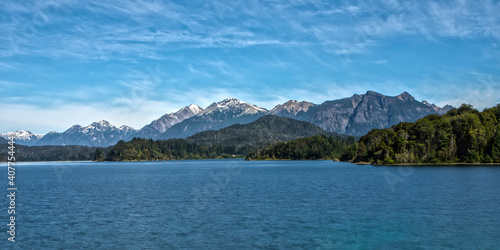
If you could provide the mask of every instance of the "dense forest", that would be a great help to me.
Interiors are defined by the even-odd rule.
[[[272,160],[276,159],[285,160],[306,160],[329,159],[338,159],[343,151],[344,148],[355,143],[355,137],[316,135],[315,136],[307,137],[287,142],[280,142],[265,149],[252,152],[247,155],[246,159],[251,160]]]
[[[289,118],[267,115],[254,122],[247,124],[237,124],[218,130],[201,132],[185,139],[188,141],[203,145],[224,145],[228,153],[235,154],[241,154],[245,155],[249,152],[264,148],[279,142],[288,141],[300,138],[316,135],[326,134],[338,136],[337,134],[327,132],[321,128],[308,122],[300,121]]]
[[[413,123],[401,123],[388,129],[374,129],[364,136],[356,143],[345,149],[340,160],[350,160],[380,164],[411,163],[500,163],[500,105],[480,112],[469,105],[464,104],[460,108],[451,110],[442,116],[436,115],[429,115]]]
[[[332,149],[338,154],[340,154],[343,141],[347,141],[347,136],[340,135],[329,133],[315,125],[305,122],[283,117],[271,116],[264,116],[256,121],[248,124],[238,124],[214,131],[207,131],[196,134],[185,139],[174,139],[157,141],[135,138],[129,142],[120,142],[112,148],[110,152],[100,159],[109,161],[130,160],[155,160],[178,159],[204,159],[231,158],[235,157],[242,158],[250,152],[261,152],[257,150],[269,147],[277,143],[314,135],[321,135],[328,134],[332,136],[330,140],[335,141],[332,145],[328,144],[320,144],[328,146],[321,151],[322,158],[326,157],[326,151]],[[316,145],[315,150],[321,145]]]
[[[16,161],[80,161],[95,160],[96,152],[99,152],[99,154],[106,154],[109,149],[105,148],[104,149],[100,148],[81,146],[27,146],[23,145],[15,144],[15,153]],[[0,161],[6,161],[8,153],[8,144],[0,144]]]
[[[156,140],[138,138],[134,138],[128,142],[120,141],[104,156],[100,160],[112,161],[159,160],[186,159],[213,159],[222,158],[243,157],[243,155],[234,155],[236,149],[237,148],[231,145],[227,146],[215,145],[210,146],[206,145],[202,145],[182,139]]]

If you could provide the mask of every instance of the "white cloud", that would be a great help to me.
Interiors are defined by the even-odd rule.
[[[53,58],[69,57],[92,60],[124,60],[135,57],[158,59],[162,58],[163,51],[168,50],[171,44],[177,49],[194,48],[243,48],[251,46],[300,46],[305,44],[332,45],[331,51],[344,54],[364,53],[369,45],[376,44],[381,38],[404,34],[423,35],[429,39],[452,36],[464,38],[480,36],[490,36],[500,39],[500,4],[492,1],[483,1],[479,3],[462,1],[444,2],[432,2],[412,1],[400,3],[395,1],[363,1],[353,5],[312,3],[316,8],[302,8],[307,2],[290,4],[274,2],[263,3],[251,2],[213,2],[204,7],[194,4],[186,3],[180,4],[144,1],[92,1],[77,4],[67,1],[57,1],[31,6],[27,3],[21,4],[8,2],[3,4],[3,12],[8,12],[11,17],[0,25],[0,30],[4,33],[2,50],[18,54],[36,54]],[[83,15],[76,17],[68,14],[70,9],[80,11]]]
[[[499,102],[499,82],[496,75],[478,75],[470,86],[454,89],[452,83],[462,86],[464,82],[449,75],[425,84],[425,88],[398,83],[394,80],[358,83],[353,80],[337,81],[335,77],[357,56],[375,51],[390,40],[401,35],[440,43],[450,37],[465,40],[487,39],[488,46],[480,56],[498,64],[500,28],[500,2],[487,0],[478,2],[462,1],[362,1],[347,4],[338,2],[306,1],[283,2],[277,1],[239,1],[233,2],[211,1],[202,6],[188,2],[178,4],[159,1],[92,1],[79,2],[60,0],[36,3],[0,1],[0,15],[5,17],[0,24],[0,53],[4,58],[0,64],[1,72],[17,72],[26,65],[11,62],[29,56],[61,61],[82,62],[102,61],[141,62],[144,58],[162,65],[166,60],[186,72],[164,72],[146,67],[132,70],[99,88],[67,83],[68,87],[57,91],[38,91],[36,97],[10,97],[11,105],[3,104],[2,108],[19,108],[20,112],[8,111],[8,115],[20,121],[29,122],[37,121],[40,129],[49,129],[49,124],[55,124],[54,130],[63,130],[76,123],[84,125],[104,118],[117,125],[123,123],[139,128],[162,115],[193,103],[205,107],[213,102],[232,97],[270,108],[289,99],[308,100],[316,103],[363,93],[370,89],[389,95],[407,91],[417,96],[429,96],[439,104],[469,102],[479,107]],[[285,89],[263,87],[266,83],[257,81],[255,69],[245,67],[258,64],[263,68],[277,68],[279,73],[288,71],[295,76],[286,79],[298,80],[292,84],[304,86]],[[32,85],[0,78],[0,90],[11,90],[13,85],[19,89]],[[43,70],[32,67],[25,69],[33,76],[45,78]],[[321,69],[316,72],[305,72],[302,60]],[[362,62],[391,65],[386,59],[370,58]],[[245,84],[258,86],[258,90],[241,88]],[[260,58],[252,57],[254,52],[263,52]],[[30,105],[22,103],[28,99],[34,99]],[[205,51],[216,51],[199,57]],[[200,81],[206,81],[206,86],[201,87]],[[196,81],[196,86],[186,86]],[[357,76],[367,72],[356,72]],[[73,12],[81,13],[76,17]],[[17,115],[24,112],[28,115]]]

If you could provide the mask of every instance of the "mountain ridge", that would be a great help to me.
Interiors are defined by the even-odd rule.
[[[257,106],[234,98],[227,98],[222,101],[213,103],[201,112],[194,116],[174,125],[158,138],[161,139],[184,138],[195,134],[199,132],[210,130],[216,130],[236,124],[246,124],[254,121],[268,113],[266,109]]]
[[[140,129],[137,134],[134,135],[134,137],[153,138],[159,136],[174,125],[198,114],[204,110],[197,105],[193,104],[182,108],[178,111],[163,115],[163,116],[153,121],[149,124]]]
[[[0,137],[6,140],[8,140],[9,136],[13,135],[16,139],[15,138],[16,142],[17,143],[30,146],[35,144],[45,135],[41,134],[36,134],[29,131],[23,130],[17,130],[19,131],[2,133],[1,132]]]
[[[364,135],[373,128],[386,128],[401,122],[411,122],[430,114],[443,114],[454,107],[448,105],[439,107],[426,101],[419,102],[406,91],[396,96],[388,96],[372,91],[368,91],[364,94],[355,94],[350,97],[334,100],[329,100],[319,104],[303,101],[290,100],[269,110],[234,98],[228,98],[218,102],[214,102],[204,109],[197,105],[193,104],[182,108],[178,111],[166,114],[148,124],[138,131],[125,125],[117,128],[105,121],[96,122],[86,127],[75,125],[61,133],[51,132],[40,138],[33,138],[25,140],[18,140],[18,143],[26,145],[74,145],[105,146],[117,141],[117,138],[128,141],[135,137],[158,139],[185,138],[200,132],[211,130],[216,130],[236,124],[248,124],[266,115],[272,115],[290,118],[314,124],[329,132],[358,136]],[[93,131],[97,136],[88,136],[89,131]],[[109,129],[115,132],[104,132]]]
[[[43,137],[35,144],[36,146],[53,145],[77,145],[99,147],[105,147],[113,145],[132,134],[134,134],[138,131],[130,127],[124,125],[119,128],[115,127],[105,120],[100,120],[100,121],[91,123],[90,125],[83,127],[79,125],[74,125],[62,133],[54,132],[49,133]]]

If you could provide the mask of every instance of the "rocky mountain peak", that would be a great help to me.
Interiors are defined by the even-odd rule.
[[[290,100],[281,105],[278,105],[270,111],[270,114],[278,114],[281,112],[285,111],[288,113],[296,115],[297,113],[302,112],[300,111],[307,112],[308,111],[310,107],[316,105],[312,103],[304,101],[300,102],[296,100]]]
[[[73,145],[96,146],[106,147],[115,144],[120,140],[136,132],[133,128],[124,125],[119,128],[112,125],[107,121],[102,120],[100,121],[91,123],[90,125],[83,127],[79,125],[74,125],[69,129],[62,133],[50,133],[41,138],[35,145]]]
[[[228,98],[216,103],[213,103],[198,115],[205,115],[210,114],[217,111],[222,112],[230,112],[241,113],[241,115],[246,114],[268,113],[269,112],[265,109],[249,103],[233,98]]]
[[[16,140],[26,141],[27,140],[37,140],[44,136],[43,134],[36,134],[29,131],[23,130],[18,130],[20,131],[12,132],[1,133],[0,136],[1,137],[5,139],[8,139],[10,135],[11,136],[16,138]]]
[[[74,133],[80,131],[82,128],[82,126],[78,125],[74,125],[72,126],[63,133]]]
[[[119,130],[126,131],[134,131],[135,129],[129,126],[123,125],[119,127]]]
[[[440,114],[444,114],[450,110],[454,108],[454,107],[450,105],[446,105],[442,108],[438,106],[433,103],[432,104],[424,100],[423,102],[422,100],[422,104],[426,105],[426,106],[430,107],[434,110]]]
[[[382,96],[380,97],[385,96],[377,92],[373,91],[367,91],[365,94],[365,96]]]
[[[193,104],[182,108],[178,111],[166,114],[147,125],[142,128],[137,135],[137,136],[145,138],[151,138],[155,137],[159,133],[164,133],[168,129],[174,125],[194,116],[197,115],[203,111],[203,109],[197,105]]]
[[[199,106],[195,104],[192,104],[187,107],[187,108],[191,110],[192,111],[196,114],[204,110]]]
[[[400,95],[396,96],[399,100],[406,101],[415,101],[415,98],[408,93],[406,92],[401,93]]]
[[[108,121],[104,120],[101,120],[97,122],[93,122],[89,127],[91,126],[94,127],[104,128],[105,127],[113,127]]]

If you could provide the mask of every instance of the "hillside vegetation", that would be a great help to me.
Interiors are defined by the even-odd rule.
[[[316,135],[310,137],[302,138],[286,142],[280,142],[265,149],[249,153],[246,158],[248,160],[306,160],[331,159],[338,159],[346,146],[353,145],[355,142],[355,137]]]
[[[87,161],[95,159],[96,151],[101,152],[106,153],[108,149],[104,149],[92,147],[80,146],[28,146],[16,144],[15,147],[15,153],[16,161]],[[8,154],[8,149],[7,144],[0,144],[0,161],[6,161]]]
[[[460,108],[451,110],[442,116],[436,115],[429,115],[413,123],[401,123],[388,129],[374,129],[360,139],[359,142],[345,149],[342,155],[341,160],[350,160],[381,164],[408,163],[500,163],[500,105],[480,112],[469,105],[464,104]]]
[[[315,125],[305,122],[283,117],[271,116],[264,116],[256,121],[243,125],[237,124],[229,127],[214,131],[207,131],[199,133],[185,139],[180,139],[158,140],[158,141],[135,138],[129,142],[122,141],[115,145],[103,159],[109,161],[132,160],[156,160],[179,159],[210,159],[236,157],[243,157],[248,153],[277,143],[312,135],[328,134],[327,132]],[[339,138],[347,138],[346,136],[334,135]]]
[[[334,135],[333,133],[329,133],[317,126],[310,123],[289,118],[267,115],[249,124],[238,124],[214,131],[207,131],[199,133],[187,138],[188,141],[206,145],[231,145],[235,147],[239,153],[247,153],[251,150],[268,146],[279,142],[288,141],[304,137],[316,135],[329,134]]]

